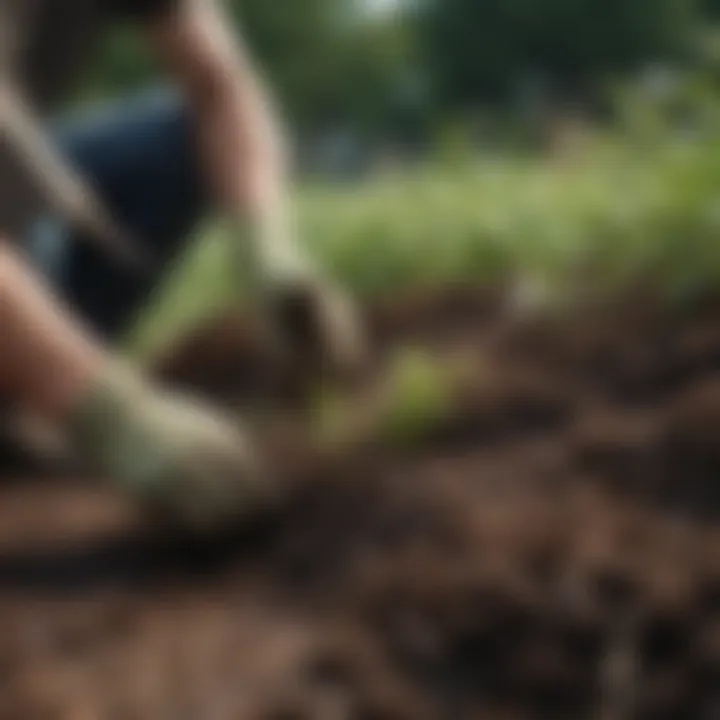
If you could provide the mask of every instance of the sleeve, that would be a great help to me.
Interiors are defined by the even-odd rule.
[[[179,5],[182,0],[108,0],[108,6],[111,14],[116,17],[137,20],[151,19],[171,10]]]

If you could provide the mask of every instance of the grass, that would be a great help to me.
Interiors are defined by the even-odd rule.
[[[483,157],[461,165],[430,167],[412,174],[380,178],[349,188],[305,186],[297,199],[303,235],[310,251],[332,272],[364,296],[388,288],[460,279],[484,282],[510,271],[539,278],[548,288],[571,284],[613,289],[645,273],[660,279],[673,297],[682,298],[720,279],[720,138],[712,136],[692,140],[664,137],[660,143],[642,135],[638,143],[598,136],[584,155],[569,163],[539,159]],[[141,354],[158,346],[187,324],[240,296],[230,243],[220,230],[210,228],[182,261],[133,336],[131,345]]]

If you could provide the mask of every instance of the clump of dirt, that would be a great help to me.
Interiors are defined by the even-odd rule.
[[[380,303],[370,314],[375,361],[366,381],[371,388],[391,351],[406,342],[462,357],[463,379],[449,412],[415,445],[376,442],[331,455],[316,454],[297,438],[275,439],[274,454],[288,481],[288,502],[250,527],[203,540],[161,534],[125,503],[81,481],[0,485],[0,719],[203,718],[266,720],[423,720],[532,718],[705,719],[720,709],[720,422],[720,305],[712,302],[674,314],[648,298],[578,317],[521,319],[508,313],[500,294],[456,287],[450,291]],[[298,368],[272,362],[246,319],[226,317],[204,327],[163,359],[158,374],[234,406],[298,398]]]

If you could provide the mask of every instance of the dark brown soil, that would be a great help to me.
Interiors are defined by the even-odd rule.
[[[511,319],[493,293],[454,289],[385,303],[371,315],[378,368],[389,347],[408,342],[464,351],[477,370],[458,399],[454,414],[413,449],[376,446],[324,461],[291,446],[276,454],[290,481],[289,502],[248,530],[201,541],[159,534],[131,507],[88,482],[32,478],[0,484],[0,720],[475,720],[486,719],[709,720],[720,716],[720,303],[710,301],[675,314],[646,298],[627,298],[615,307],[549,321]],[[296,394],[299,375],[270,360],[243,319],[222,318],[173,350],[160,364],[159,374],[233,404]]]

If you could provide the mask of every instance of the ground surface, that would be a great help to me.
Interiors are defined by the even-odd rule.
[[[460,290],[393,302],[375,312],[373,324],[379,349],[410,340],[466,353],[474,370],[448,421],[430,431],[419,448],[366,448],[328,462],[278,452],[293,478],[292,498],[286,507],[243,534],[202,542],[155,536],[131,507],[92,485],[55,478],[22,477],[8,460],[0,490],[0,720],[186,719],[191,720],[376,720],[562,718],[710,720],[720,715],[720,304],[708,301],[683,314],[662,312],[644,298],[630,298],[602,313],[553,323],[509,321],[496,297]],[[163,373],[225,399],[256,395],[280,386],[271,363],[263,362],[244,323],[227,320],[197,337],[163,365]]]

